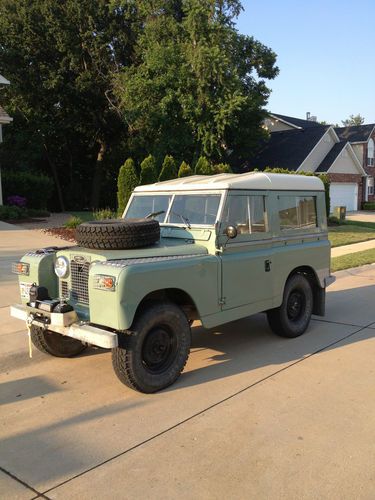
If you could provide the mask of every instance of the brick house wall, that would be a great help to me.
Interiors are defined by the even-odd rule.
[[[364,178],[359,174],[348,174],[332,173],[328,173],[328,175],[330,182],[354,183],[358,183],[358,205],[357,209],[360,210],[361,208],[362,201],[364,201]]]
[[[367,174],[374,178],[375,178],[375,165],[371,167],[367,167],[367,163],[368,143],[365,143],[363,149],[363,164],[362,162],[363,167]],[[368,201],[375,201],[375,189],[373,195],[368,195]],[[371,135],[370,137],[375,141],[375,130],[374,130]]]

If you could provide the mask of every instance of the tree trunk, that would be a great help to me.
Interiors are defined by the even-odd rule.
[[[98,208],[100,200],[101,183],[102,179],[103,169],[103,162],[105,153],[107,149],[107,144],[102,140],[98,140],[100,147],[97,156],[92,184],[91,199],[91,208]]]
[[[50,166],[55,183],[56,190],[57,192],[60,209],[63,213],[65,210],[65,206],[60,181],[58,175],[57,169],[55,164],[52,160],[50,156],[48,148],[46,143],[43,144],[45,149],[47,160]]]

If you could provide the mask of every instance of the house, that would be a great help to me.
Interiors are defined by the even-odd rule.
[[[294,171],[305,171],[328,174],[331,182],[330,192],[331,198],[331,207],[338,206],[346,206],[348,211],[360,209],[362,201],[374,200],[374,178],[375,174],[374,157],[375,124],[352,127],[336,127],[320,124],[307,115],[307,120],[271,113],[264,123],[270,134],[270,139],[260,146],[259,150],[249,159],[245,161],[245,170],[272,168],[279,167]]]
[[[13,120],[5,111],[0,104],[0,144],[2,141],[2,126],[8,124]],[[0,85],[9,85],[10,82],[1,75],[0,76]],[[2,195],[1,174],[1,164],[0,167],[0,205],[4,204],[3,203]]]

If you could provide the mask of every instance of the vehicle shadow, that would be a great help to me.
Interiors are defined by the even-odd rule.
[[[192,329],[192,352],[186,368],[178,382],[167,390],[171,391],[182,388],[228,378],[249,371],[249,382],[253,382],[254,376],[250,376],[255,370],[267,368],[267,374],[277,371],[283,367],[324,349],[329,350],[339,348],[346,344],[358,342],[375,335],[375,311],[370,303],[375,292],[375,285],[355,288],[355,295],[352,289],[330,292],[327,304],[328,315],[324,318],[314,316],[307,331],[302,336],[292,339],[279,337],[272,333],[268,325],[266,314],[259,314],[212,329],[206,330],[199,326]],[[359,332],[364,327],[370,328],[363,333]]]

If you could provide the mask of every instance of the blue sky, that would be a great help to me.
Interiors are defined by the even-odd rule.
[[[240,32],[252,36],[275,51],[278,55],[277,62],[281,73],[274,80],[267,83],[272,90],[267,108],[272,112],[303,118],[308,111],[320,121],[324,120],[330,123],[339,123],[350,115],[360,113],[365,119],[365,123],[375,123],[375,0],[242,0],[244,10],[237,21],[237,27]]]

